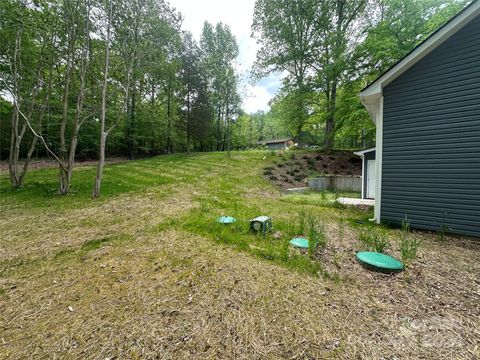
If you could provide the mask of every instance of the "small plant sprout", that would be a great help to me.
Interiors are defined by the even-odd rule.
[[[314,217],[310,215],[308,218],[308,252],[310,257],[313,257],[315,251],[318,246],[325,247],[326,243],[326,236],[325,229],[323,223],[317,224],[316,225]]]
[[[303,209],[299,212],[298,219],[299,224],[298,227],[298,235],[305,235],[305,229],[306,213],[304,209]]]
[[[437,235],[437,237],[440,242],[444,242],[446,239],[446,234],[450,229],[447,223],[447,214],[445,211],[444,216],[444,220],[442,224],[440,226]]]
[[[407,215],[405,215],[401,223],[401,230],[402,228],[401,237],[400,250],[403,263],[407,266],[416,258],[419,245],[420,245],[421,241],[417,239],[412,235],[410,231],[411,227]]]
[[[337,221],[338,231],[338,236],[340,240],[342,240],[344,239],[345,229],[345,221],[343,208],[342,207],[339,211],[339,213],[340,213]]]
[[[367,229],[369,230],[364,230],[360,232],[359,237],[360,242],[369,250],[381,253],[385,250],[385,248],[389,246],[389,242],[386,234],[377,231],[373,229]]]
[[[282,245],[280,251],[280,256],[283,261],[288,261],[290,252],[290,245],[289,240],[288,238],[284,238],[282,241]]]
[[[326,200],[327,198],[327,194],[325,190],[322,190],[321,193],[321,198],[322,200]]]
[[[406,235],[410,233],[410,223],[406,214],[405,214],[404,219],[403,217],[401,224],[402,232],[405,236]]]
[[[401,254],[402,260],[405,265],[406,266],[410,265],[413,260],[417,257],[418,249],[422,241],[414,237],[402,237],[400,247]]]

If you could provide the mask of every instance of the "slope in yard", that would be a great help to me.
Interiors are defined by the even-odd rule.
[[[167,359],[204,358],[475,358],[479,356],[480,246],[478,241],[447,237],[441,242],[435,233],[402,234],[400,230],[372,227],[368,222],[369,212],[335,206],[325,194],[285,196],[263,176],[263,169],[279,161],[276,155],[265,152],[233,153],[231,160],[221,153],[167,156],[106,166],[104,193],[100,200],[90,200],[94,167],[82,167],[75,170],[72,194],[65,197],[55,195],[56,169],[43,169],[30,172],[25,188],[13,191],[7,188],[7,178],[1,177],[0,251],[0,358],[23,359],[36,358],[163,358]],[[361,267],[354,259],[355,252],[365,248],[358,238],[360,233],[375,230],[389,238],[388,253],[400,258],[400,238],[406,236],[422,241],[418,255],[406,272],[394,275],[373,273]],[[302,231],[301,217],[310,218],[325,232],[326,245],[309,254],[289,248],[288,239]],[[262,213],[273,217],[275,229],[266,236],[256,236],[248,231],[248,220]],[[218,215],[231,215],[240,219],[232,228],[216,224]]]
[[[288,152],[281,152],[279,156],[273,161],[272,165],[264,168],[264,176],[278,186],[285,188],[290,188],[304,186],[307,182],[308,177],[320,175],[346,175],[351,176],[353,175],[360,176],[362,171],[362,166],[360,157],[348,151],[338,151],[327,154],[315,151],[297,152],[292,151]]]

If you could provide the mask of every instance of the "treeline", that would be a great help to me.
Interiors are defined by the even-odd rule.
[[[334,148],[352,148],[373,144],[374,126],[360,102],[358,95],[361,89],[390,67],[467,4],[469,0],[299,0],[292,1],[275,0],[256,0],[252,30],[255,38],[261,46],[254,69],[258,78],[274,72],[286,75],[283,86],[271,104],[271,112],[289,133],[298,139],[324,146],[326,150]]]
[[[59,189],[62,194],[68,192],[75,160],[82,158],[99,158],[100,179],[105,155],[121,155],[130,157],[184,151],[228,150],[231,145],[231,123],[240,113],[241,100],[237,87],[239,79],[235,66],[235,60],[238,55],[238,45],[228,26],[221,23],[214,25],[205,22],[200,42],[195,41],[190,33],[181,30],[182,17],[169,4],[160,0],[3,0],[0,9],[0,90],[5,99],[0,103],[1,157],[9,156],[11,186],[21,186],[30,160],[34,156],[49,156],[57,160],[59,167]]]
[[[8,158],[10,182],[13,187],[22,186],[30,158],[47,156],[56,160],[59,168],[59,193],[68,193],[76,159],[99,159],[94,196],[99,194],[105,156],[113,155],[130,157],[177,152],[241,149],[255,147],[258,141],[289,136],[295,137],[299,144],[323,145],[326,150],[334,148],[356,148],[373,144],[374,127],[358,97],[358,92],[462,8],[468,0],[256,0],[252,32],[260,47],[252,74],[258,78],[274,72],[285,77],[281,89],[271,102],[271,111],[245,115],[242,111],[236,60],[239,50],[237,42],[227,25],[205,23],[199,43],[181,28],[182,16],[164,0],[2,0],[0,7],[0,158]]]

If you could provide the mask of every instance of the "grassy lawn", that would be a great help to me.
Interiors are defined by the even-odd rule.
[[[400,230],[373,226],[368,220],[373,212],[338,206],[333,200],[337,195],[359,196],[355,194],[314,193],[285,195],[262,176],[263,169],[279,159],[270,152],[233,152],[231,160],[223,153],[163,156],[145,160],[113,164],[106,166],[101,199],[91,200],[95,168],[79,166],[74,174],[72,195],[56,196],[56,169],[42,169],[29,172],[24,189],[10,190],[5,173],[0,178],[0,358],[119,358],[200,358],[475,358],[479,356],[480,321],[480,246],[478,240],[447,237],[441,241],[436,234],[421,232],[404,233]],[[422,241],[417,255],[405,272],[396,275],[375,273],[362,268],[355,260],[354,253],[365,248],[358,235],[373,231],[389,241],[385,252],[400,258],[401,237]],[[307,234],[310,221],[326,242],[310,253],[292,249],[287,243],[294,235]],[[248,232],[248,220],[259,215],[270,215],[275,229],[264,237]],[[214,222],[219,215],[233,215],[240,220],[230,227]]]

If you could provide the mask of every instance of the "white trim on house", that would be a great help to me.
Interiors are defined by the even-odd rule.
[[[366,153],[373,151],[374,151],[377,149],[374,147],[366,149],[363,150],[355,151],[354,154],[359,156],[363,156]]]
[[[374,217],[373,221],[380,223],[381,219],[381,193],[382,171],[382,163],[383,141],[383,101],[384,103],[383,96],[380,99],[379,104],[376,115],[377,122],[376,129],[376,136],[375,173],[376,178],[375,185],[375,196]]]
[[[461,12],[433,34],[422,43],[409,54],[360,92],[360,97],[363,104],[367,110],[375,124],[377,123],[377,117],[380,98],[383,94],[383,88],[401,75],[411,67],[443,43],[474,18],[480,14],[480,0],[475,0]]]
[[[361,198],[364,199],[365,199],[365,179],[366,175],[365,170],[365,158],[363,152],[361,155],[355,152],[355,154],[361,156],[362,161],[362,165],[361,190]]]
[[[361,194],[361,198],[364,199],[366,198],[365,187],[365,180],[367,175],[365,172],[365,154],[376,150],[375,146],[371,148],[365,149],[363,150],[355,151],[354,154],[360,156],[360,157],[362,161],[362,175],[361,180],[362,178]]]

